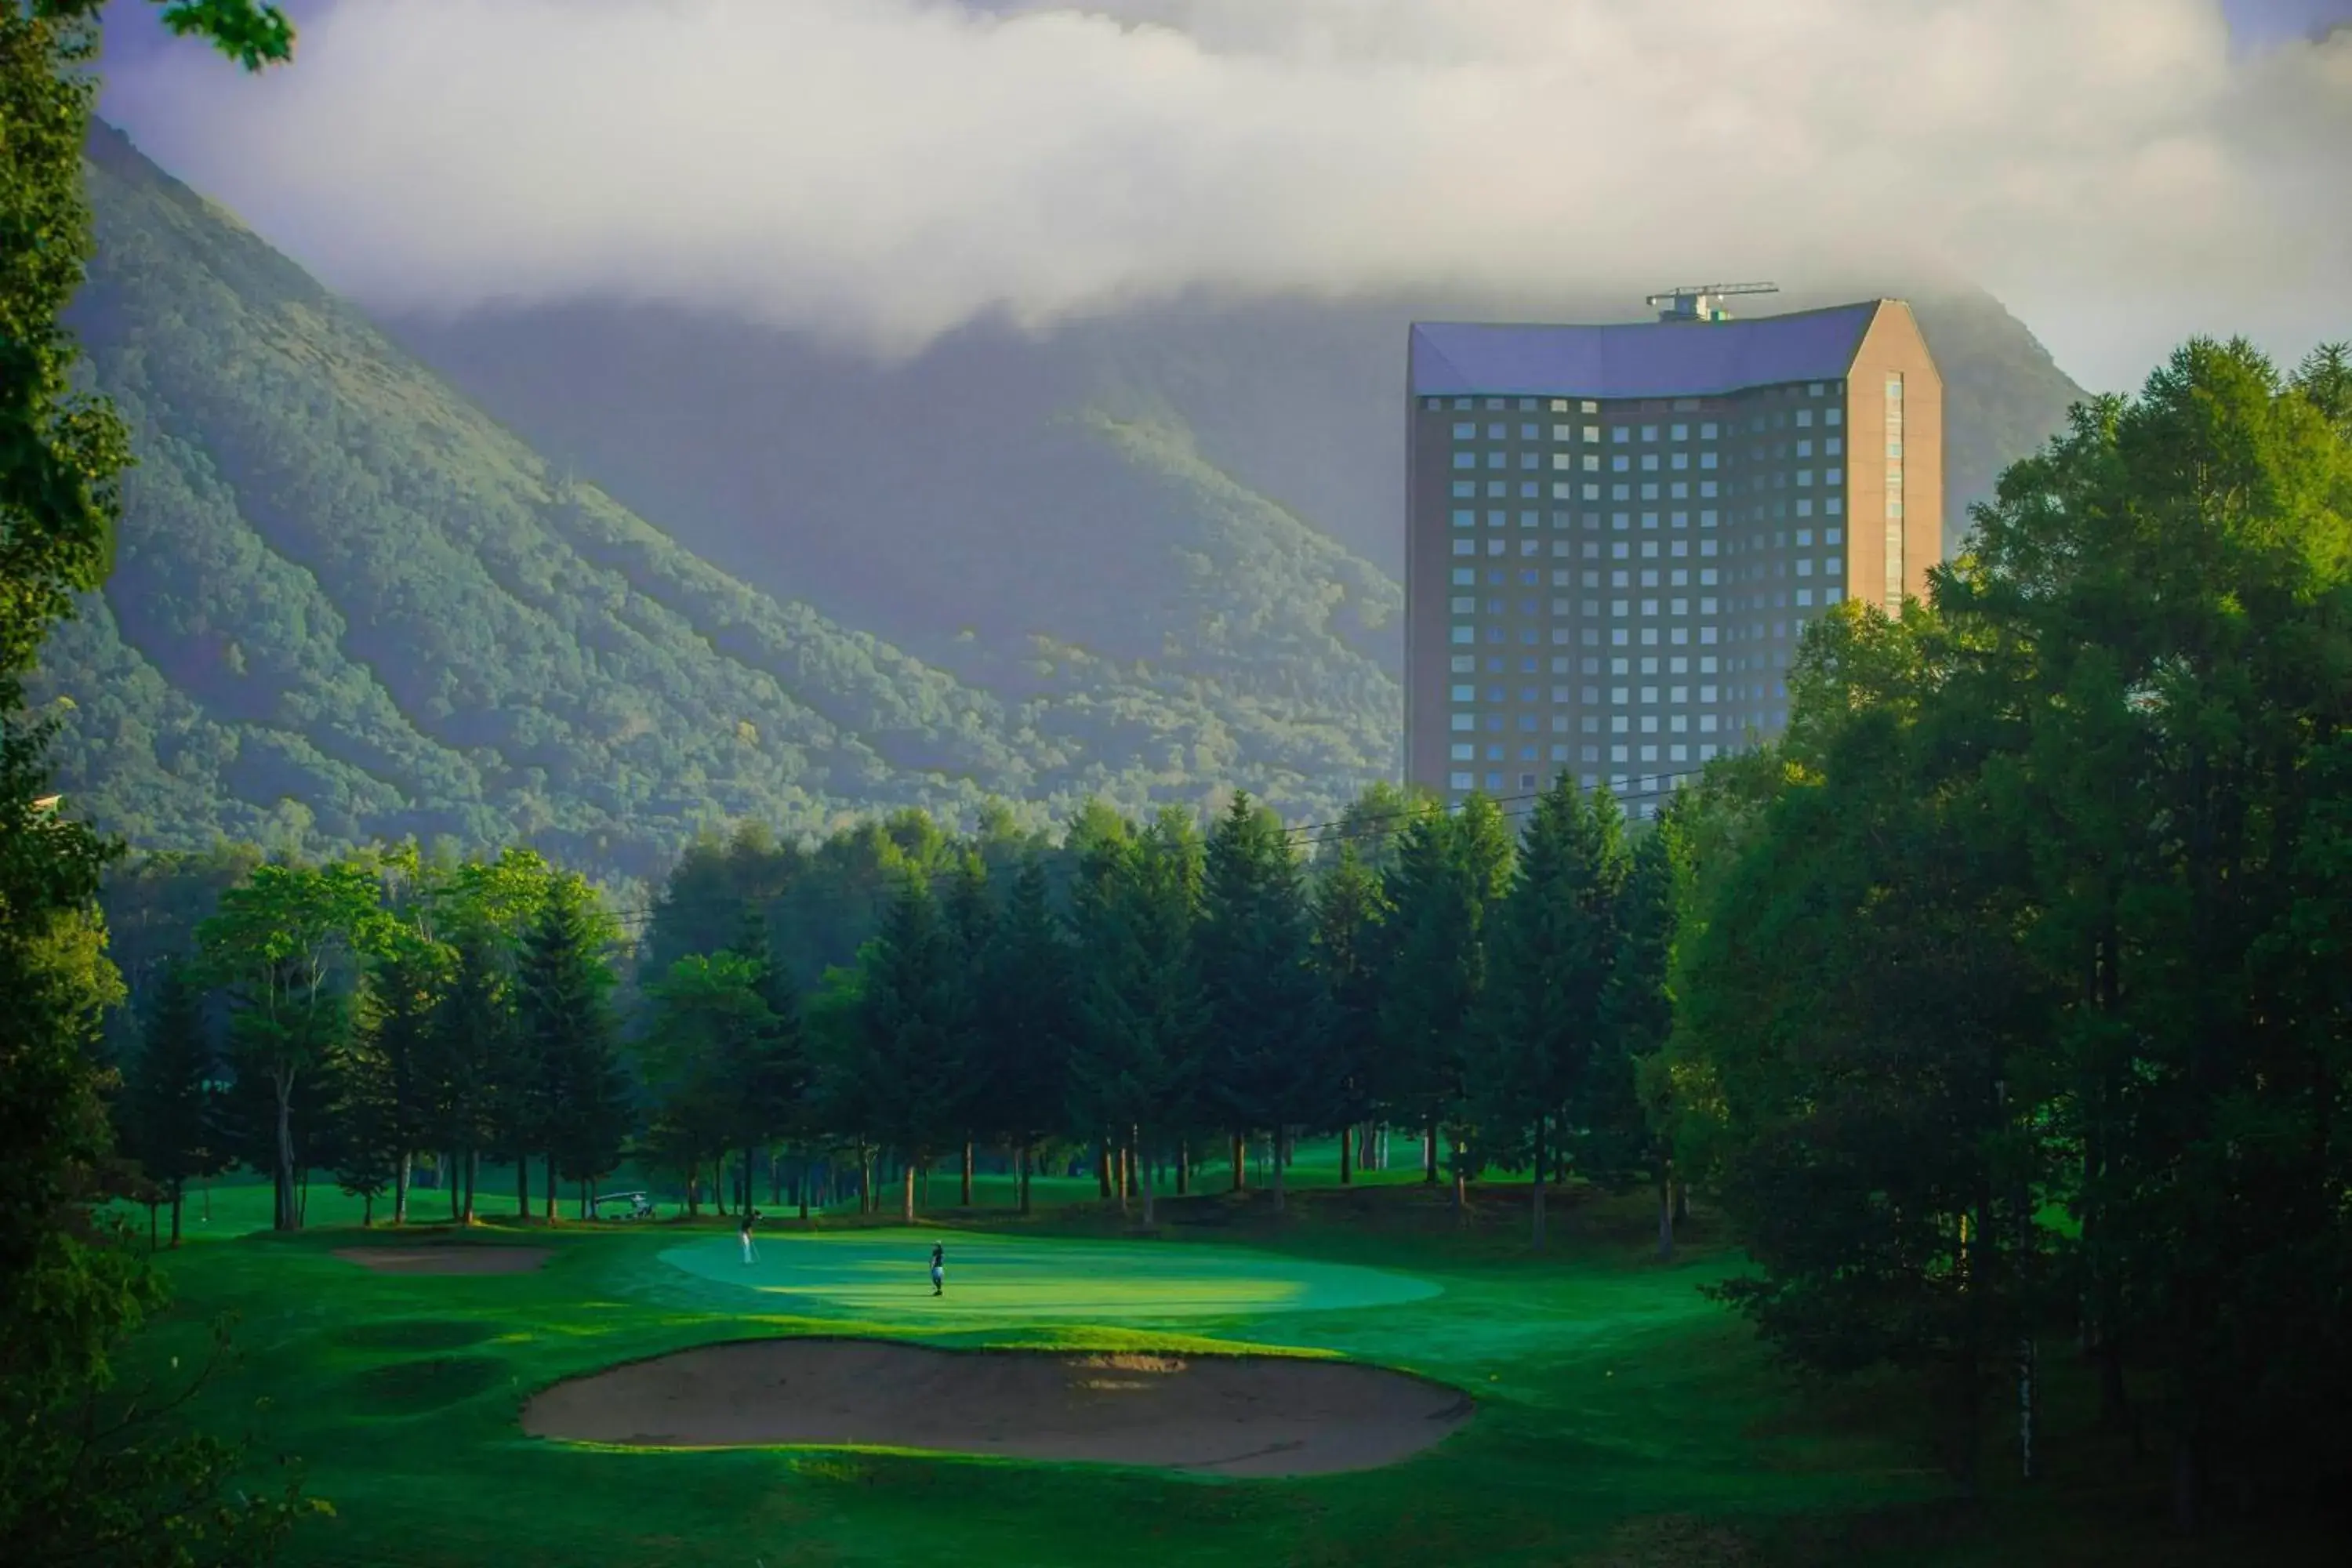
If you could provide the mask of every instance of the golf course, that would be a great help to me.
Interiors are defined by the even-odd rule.
[[[748,1266],[732,1220],[570,1223],[360,1227],[341,1194],[318,1190],[305,1231],[272,1233],[268,1186],[238,1183],[191,1200],[185,1246],[163,1257],[177,1298],[166,1324],[140,1342],[141,1373],[180,1378],[204,1356],[210,1322],[232,1316],[235,1352],[196,1395],[206,1419],[299,1461],[306,1489],[333,1509],[293,1536],[291,1563],[482,1565],[1207,1563],[1723,1564],[2238,1562],[2247,1537],[2178,1542],[2128,1521],[2138,1496],[2112,1475],[2051,1475],[2030,1491],[1995,1477],[1983,1509],[1959,1506],[1899,1383],[1809,1390],[1774,1368],[1748,1326],[1698,1291],[1740,1267],[1697,1217],[1673,1261],[1656,1260],[1642,1203],[1559,1200],[1554,1246],[1535,1257],[1523,1229],[1525,1187],[1488,1185],[1465,1223],[1411,1172],[1367,1173],[1343,1191],[1308,1148],[1283,1215],[1264,1192],[1164,1203],[1154,1232],[1130,1235],[1083,1182],[1041,1183],[1034,1216],[979,1205],[913,1227],[849,1215],[764,1218]],[[2263,1562],[2326,1562],[2326,1545],[2262,1536]],[[2048,1421],[2073,1423],[2085,1394],[2053,1374]],[[947,1289],[934,1298],[926,1269],[933,1243],[946,1249]],[[980,1205],[1011,1197],[984,1180]]]

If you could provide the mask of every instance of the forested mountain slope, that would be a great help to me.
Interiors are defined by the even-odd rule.
[[[699,825],[742,816],[796,832],[901,803],[964,814],[991,794],[1066,807],[1094,790],[1131,805],[1243,783],[1300,812],[1325,811],[1390,764],[1398,709],[1393,683],[1347,637],[1395,614],[1395,585],[1218,473],[1149,422],[1086,415],[1069,434],[1105,445],[1176,504],[1221,516],[1244,556],[1295,558],[1328,583],[1318,631],[1287,622],[1290,668],[1234,632],[1265,617],[1244,591],[1223,596],[1207,564],[1181,584],[1188,674],[1177,679],[1071,649],[1034,649],[1020,672],[1029,691],[1011,700],[714,568],[572,471],[559,472],[220,209],[161,174],[117,133],[101,129],[90,146],[99,258],[73,315],[95,377],[131,422],[140,464],[128,478],[116,576],[47,650],[41,696],[64,702],[58,778],[82,812],[150,847],[194,847],[218,834],[323,846],[406,834],[488,844],[525,837],[570,862],[634,878],[654,874]]]

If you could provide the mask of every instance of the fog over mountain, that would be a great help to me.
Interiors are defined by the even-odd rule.
[[[1620,300],[1692,277],[1898,276],[1981,284],[2037,326],[2063,364],[2087,385],[2126,387],[2189,332],[2249,331],[2288,359],[2342,322],[2336,287],[2352,270],[2352,32],[2310,41],[2222,0],[1825,0],[1769,7],[1741,0],[1104,0],[1088,7],[915,0],[350,0],[299,6],[301,68],[250,81],[193,51],[138,52],[115,63],[107,109],[168,167],[226,200],[292,255],[370,306],[415,312],[614,297],[740,315],[899,355],[992,314],[1030,326],[1178,296],[1578,290]],[[2328,8],[2297,0],[2292,18],[2315,28]]]

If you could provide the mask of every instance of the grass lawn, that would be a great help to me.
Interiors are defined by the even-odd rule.
[[[746,1269],[729,1223],[475,1227],[447,1239],[553,1247],[541,1272],[453,1277],[377,1274],[332,1256],[333,1248],[420,1237],[354,1231],[358,1205],[314,1187],[309,1232],[269,1235],[266,1186],[222,1185],[170,1267],[180,1301],[170,1321],[138,1343],[141,1362],[200,1356],[209,1318],[235,1312],[240,1359],[204,1390],[203,1418],[304,1460],[310,1489],[337,1510],[298,1533],[289,1560],[300,1563],[492,1565],[1018,1564],[1202,1563],[1381,1564],[1588,1563],[1619,1568],[1884,1562],[1913,1567],[2333,1562],[2321,1537],[2218,1535],[2194,1548],[2168,1541],[2160,1525],[2161,1463],[2135,1468],[2082,1440],[2081,1379],[2053,1364],[2044,1443],[2053,1475],[2029,1496],[2002,1482],[1983,1509],[1957,1508],[1918,1440],[1916,1398],[1895,1385],[1803,1394],[1770,1367],[1747,1330],[1696,1292],[1738,1265],[1704,1230],[1671,1266],[1651,1260],[1644,1204],[1557,1204],[1551,1256],[1528,1255],[1522,1193],[1490,1189],[1465,1229],[1404,1171],[1342,1193],[1308,1163],[1288,1215],[1220,1197],[1169,1205],[1151,1237],[1070,1201],[1094,1196],[1090,1177],[1044,1185],[1031,1221],[999,1211],[941,1215],[936,1229],[835,1216],[811,1236],[779,1219]],[[572,1447],[522,1436],[516,1415],[530,1392],[562,1378],[692,1344],[792,1332],[912,1337],[937,1345],[1269,1351],[1354,1358],[1412,1371],[1471,1391],[1481,1409],[1455,1436],[1390,1469],[1288,1480],[1220,1481],[1142,1470],[843,1450],[687,1452]],[[924,1267],[932,1239],[948,1247],[949,1296],[931,1299]],[[512,1209],[510,1188],[486,1187],[490,1208]]]

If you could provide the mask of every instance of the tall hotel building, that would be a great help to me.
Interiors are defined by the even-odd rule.
[[[1591,326],[1421,323],[1411,328],[1408,462],[1406,774],[1455,802],[1475,788],[1503,796],[1538,790],[1563,769],[1644,804],[1695,773],[1708,758],[1779,731],[1788,718],[1787,672],[1807,622],[1848,596],[1888,607],[1925,592],[1925,573],[1941,555],[1942,383],[1907,305],[1894,299],[1735,321],[1716,305],[1716,295],[1769,287],[1714,285],[1676,293],[1658,321]]]

